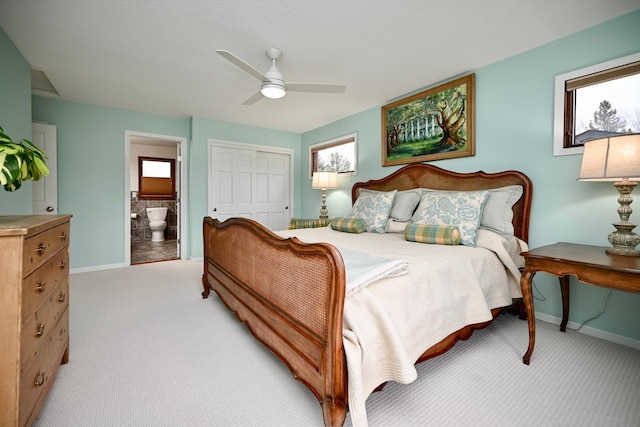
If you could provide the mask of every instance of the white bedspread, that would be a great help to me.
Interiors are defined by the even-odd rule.
[[[345,266],[346,280],[346,297],[372,283],[387,277],[395,277],[403,275],[408,272],[408,262],[400,259],[392,259],[374,256],[368,254],[363,252],[342,247],[338,249],[342,255]]]
[[[521,296],[519,285],[519,251],[527,249],[516,239],[509,241],[490,231],[482,230],[478,238],[478,248],[425,244],[405,241],[403,234],[380,234],[372,233],[354,234],[339,232],[325,227],[282,231],[277,233],[284,236],[296,236],[304,242],[329,242],[348,255],[348,250],[361,251],[373,256],[408,261],[407,273],[399,277],[384,278],[371,283],[348,296],[345,301],[343,332],[343,343],[348,364],[349,405],[350,415],[354,426],[367,426],[366,399],[377,386],[387,381],[410,383],[418,377],[414,364],[425,350],[466,325],[484,322],[492,318],[491,309],[511,304],[512,298]]]

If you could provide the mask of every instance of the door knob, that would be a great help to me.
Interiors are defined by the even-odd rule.
[[[47,212],[52,212],[54,211],[54,207],[50,206],[49,205],[46,209]]]
[[[213,212],[216,212],[217,210],[217,208],[213,208]]]

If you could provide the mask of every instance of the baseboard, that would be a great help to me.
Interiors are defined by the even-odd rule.
[[[119,264],[102,265],[86,267],[70,269],[70,274],[75,274],[79,273],[92,272],[111,269],[124,268],[129,266],[122,263],[117,263]],[[198,258],[190,258],[189,261],[198,262],[203,262],[203,256]]]
[[[587,326],[582,326],[578,332],[591,336],[638,350],[640,350],[640,340],[637,340],[620,335]],[[561,318],[538,312],[535,312],[535,318],[553,324],[560,325],[561,321]],[[569,321],[567,324],[567,329],[577,329],[581,325],[578,323]]]
[[[123,268],[128,266],[123,263],[119,263],[117,264],[103,265],[86,267],[78,268],[73,268],[69,270],[70,274],[74,274],[81,273],[98,271],[112,269]]]

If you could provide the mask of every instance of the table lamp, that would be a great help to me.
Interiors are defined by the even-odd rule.
[[[313,172],[312,187],[314,189],[322,189],[322,204],[319,219],[328,219],[328,211],[326,207],[326,189],[333,189],[337,188],[337,172]]]
[[[613,225],[618,230],[610,233],[607,240],[614,246],[607,249],[605,253],[629,256],[640,256],[640,250],[634,249],[640,242],[640,237],[632,231],[636,225],[629,222],[629,218],[632,212],[630,205],[633,201],[631,194],[640,177],[640,134],[625,134],[627,135],[612,136],[585,142],[581,168],[578,180],[583,181],[613,181],[620,195],[618,201],[620,205],[617,211],[621,220]]]

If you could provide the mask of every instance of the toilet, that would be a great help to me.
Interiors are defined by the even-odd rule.
[[[164,241],[164,231],[167,226],[166,218],[168,207],[156,207],[154,208],[146,208],[147,215],[149,220],[149,225],[152,232],[151,241],[156,242]]]

